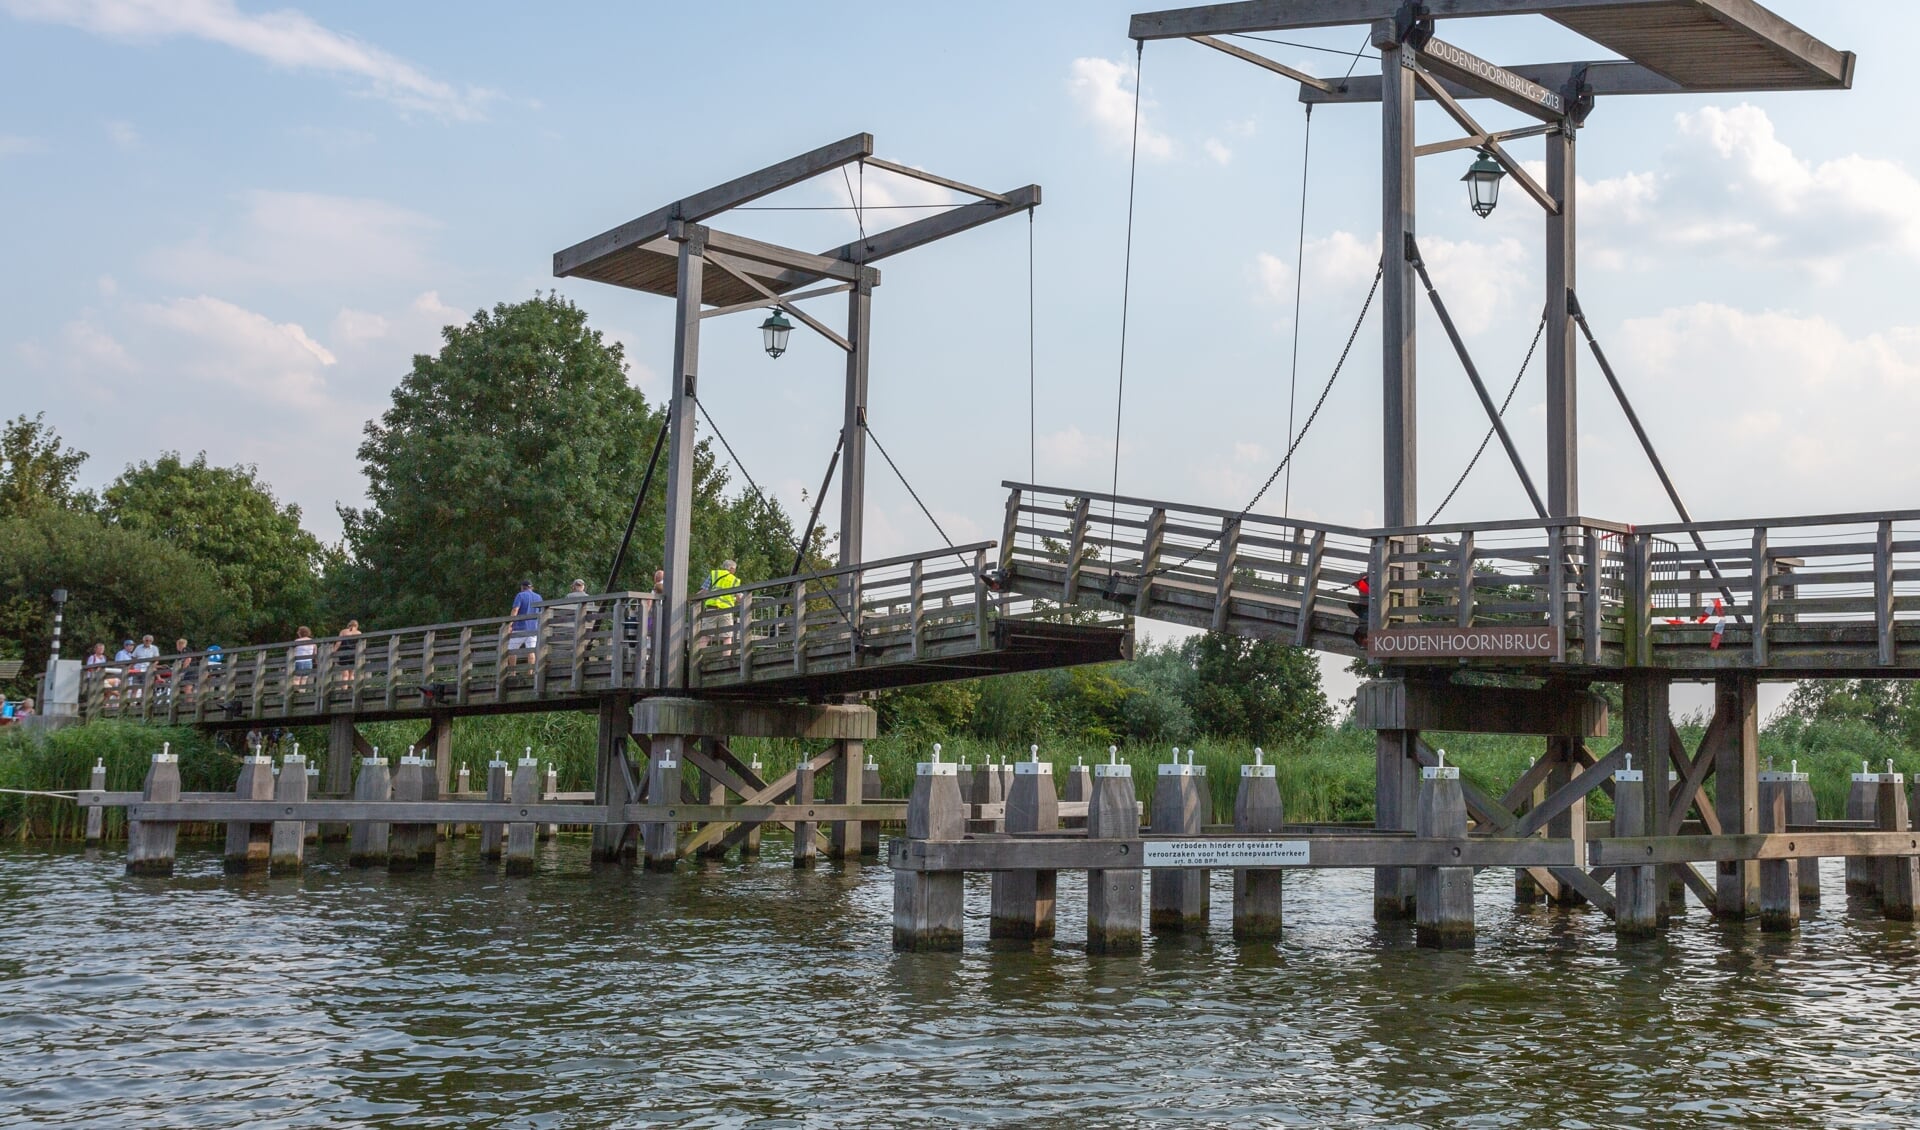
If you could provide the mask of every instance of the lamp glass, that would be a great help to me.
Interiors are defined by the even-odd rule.
[[[792,324],[781,311],[775,309],[760,327],[763,333],[764,347],[770,357],[778,358],[786,351]]]
[[[1506,174],[1504,168],[1489,155],[1483,152],[1461,179],[1468,184],[1471,206],[1476,215],[1485,219],[1497,206],[1500,184]]]

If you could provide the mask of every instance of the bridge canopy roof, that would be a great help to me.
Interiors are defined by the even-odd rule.
[[[1682,92],[1722,92],[1845,89],[1851,86],[1856,56],[1829,46],[1753,0],[1427,0],[1426,9],[1437,20],[1510,15],[1538,15],[1554,21],[1670,81]],[[1401,0],[1242,0],[1235,2],[1135,14],[1129,34],[1137,40],[1274,31],[1368,23],[1396,18]]]

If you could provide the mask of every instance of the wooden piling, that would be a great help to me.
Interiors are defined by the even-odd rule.
[[[451,833],[451,826],[432,822],[416,823],[415,851],[418,868],[431,870],[436,862],[439,842],[443,834]],[[422,779],[421,794],[423,802],[434,803],[444,798],[440,782],[451,777],[450,770],[443,767],[444,763],[423,754],[420,758]]]
[[[1675,915],[1684,915],[1687,908],[1686,900],[1687,886],[1681,871],[1691,865],[1682,863],[1656,868],[1656,875],[1665,875],[1664,906],[1664,919]],[[1677,786],[1679,778],[1677,771],[1669,770],[1667,774],[1667,791],[1670,798]]]
[[[270,864],[270,873],[274,875],[297,875],[303,869],[307,827],[306,821],[277,821],[272,824]],[[296,752],[284,758],[275,784],[274,801],[282,803],[302,803],[308,799],[309,775],[304,757]]]
[[[836,741],[837,753],[831,768],[831,799],[836,804],[857,804],[876,795],[866,791],[864,740],[841,739]],[[833,860],[857,859],[862,852],[863,822],[833,821],[829,828],[828,856]]]
[[[1233,935],[1239,941],[1271,940],[1280,937],[1282,929],[1282,869],[1235,868],[1233,872]],[[1283,799],[1277,786],[1276,767],[1264,762],[1264,752],[1256,748],[1256,762],[1242,766],[1234,810],[1234,829],[1241,834],[1272,834],[1280,832],[1284,824]]]
[[[1790,932],[1798,927],[1800,917],[1798,869],[1801,861],[1794,859],[1770,859],[1759,862],[1759,914],[1762,930],[1769,932]],[[1790,775],[1769,770],[1757,774],[1760,826],[1762,833],[1785,833],[1789,822],[1790,802]]]
[[[1859,773],[1852,774],[1846,803],[1845,816],[1850,821],[1877,821],[1877,807],[1879,775],[1870,771],[1867,763],[1863,761]],[[1863,856],[1850,856],[1845,859],[1845,890],[1847,894],[1879,897],[1880,868],[1876,858]]]
[[[505,873],[510,876],[532,874],[534,869],[536,824],[526,821],[515,821],[507,825],[505,856]],[[524,756],[515,766],[510,785],[510,807],[520,809],[535,804],[539,796],[540,786],[538,760],[530,756]]]
[[[455,791],[464,798],[471,792],[471,777],[469,765],[463,764],[457,769]],[[454,838],[461,838],[469,833],[470,825],[456,824],[450,827],[449,835]]]
[[[390,825],[387,867],[390,872],[409,872],[418,868],[420,861],[421,826],[410,820]],[[400,758],[391,778],[391,797],[393,801],[417,804],[424,800],[424,761],[410,752]]]
[[[376,822],[361,822],[350,825],[349,850],[349,865],[358,868],[386,866],[390,843],[390,828],[388,824]],[[365,801],[386,801],[391,799],[391,777],[388,761],[378,756],[376,747],[374,755],[361,759],[359,771],[354,783],[354,799]]]
[[[1178,759],[1158,766],[1150,826],[1154,834],[1196,836],[1203,831],[1210,806],[1206,792],[1205,767],[1193,764],[1190,756],[1184,764]],[[1205,932],[1210,902],[1209,873],[1204,868],[1153,869],[1150,880],[1150,926],[1156,932]]]
[[[1443,949],[1472,948],[1475,942],[1472,867],[1421,867],[1416,869],[1416,942],[1421,947]],[[1458,767],[1445,765],[1443,752],[1440,765],[1422,768],[1416,804],[1416,836],[1421,839],[1466,839],[1467,815]]]
[[[272,822],[258,823],[231,821],[226,824],[225,871],[239,874],[269,869],[272,843]],[[256,754],[242,758],[234,794],[240,800],[270,800],[274,799],[275,783],[271,759],[264,755]]]
[[[679,755],[685,738],[672,735],[661,735],[654,739],[648,772],[648,799],[655,804],[678,803],[681,794],[682,760]],[[677,862],[677,824],[673,822],[653,822],[643,825],[642,834],[645,867],[650,870],[671,870]]]
[[[487,801],[504,806],[509,800],[509,764],[497,755],[489,761],[487,768]],[[501,859],[504,843],[504,823],[497,821],[490,821],[481,823],[479,855],[483,861],[495,861]]]
[[[310,799],[316,797],[319,792],[320,770],[317,764],[309,762],[305,770],[306,784],[305,796]],[[321,842],[321,834],[320,823],[316,821],[305,821],[303,825],[302,843],[316,845]]]
[[[174,867],[178,825],[172,822],[130,821],[128,827],[128,849],[125,868],[129,875],[172,875]],[[149,802],[174,802],[180,799],[180,781],[177,757],[164,745],[162,752],[153,756],[143,787],[142,800]]]
[[[329,720],[329,735],[326,757],[325,794],[332,797],[345,797],[354,789],[354,766],[359,738],[354,717],[335,714]],[[350,840],[350,829],[346,823],[325,823],[319,831],[324,842],[341,842]],[[322,790],[310,790],[310,796],[318,796]]]
[[[1724,835],[1755,834],[1759,830],[1757,678],[1749,674],[1729,674],[1716,677],[1716,720],[1723,724],[1722,738],[1715,755],[1714,784],[1714,806]],[[1715,916],[1726,919],[1745,918],[1756,914],[1759,897],[1759,868],[1756,860],[1721,861],[1716,868]]]
[[[1661,918],[1660,869],[1651,865],[1621,867],[1616,871],[1614,928],[1617,936],[1625,939],[1653,937],[1657,934]],[[1630,758],[1627,767],[1616,772],[1613,777],[1615,812],[1612,835],[1617,838],[1645,836],[1648,829],[1648,808],[1645,795],[1647,789],[1644,770],[1631,768]]]
[[[1810,783],[1810,774],[1798,771],[1796,761],[1787,773],[1788,822],[1793,825],[1812,826],[1818,823],[1816,798]],[[1806,910],[1807,904],[1820,902],[1820,859],[1814,858],[1798,861],[1798,896],[1802,912]]]
[[[794,826],[794,843],[792,865],[795,869],[808,869],[815,866],[818,852],[816,824],[810,821],[797,821]],[[795,770],[793,802],[796,806],[811,804],[816,800],[815,792],[816,772],[803,751]]]
[[[742,862],[760,858],[763,828],[763,824],[755,823],[747,827],[740,849]],[[764,765],[756,756],[749,766],[755,781],[765,781]]]
[[[1920,859],[1910,855],[1879,857],[1880,877],[1879,901],[1885,918],[1896,921],[1914,921],[1916,917],[1916,893],[1920,891]],[[1875,820],[1882,831],[1910,832],[1908,804],[1903,775],[1890,771],[1879,775]]]
[[[1419,734],[1410,730],[1378,730],[1376,737],[1375,827],[1384,830],[1406,831],[1413,829],[1418,763],[1412,751]],[[1384,867],[1375,869],[1374,894],[1374,914],[1377,921],[1407,920],[1413,918],[1415,893],[1413,872],[1405,868]]]
[[[1057,871],[1046,870],[995,872],[992,876],[990,910],[990,938],[1023,941],[1051,939],[1054,935]],[[1031,760],[1015,764],[1013,783],[1006,801],[1005,827],[1008,834],[1033,833],[1055,833],[1059,830],[1058,800],[1051,762],[1039,761],[1036,746]]]
[[[862,859],[878,859],[881,839],[881,827],[879,821],[867,821],[860,824],[860,843],[859,854]],[[882,780],[877,762],[869,754],[862,770],[862,795],[870,803],[882,797]]]
[[[1090,953],[1137,953],[1142,947],[1141,910],[1141,871],[1137,869],[1088,871],[1087,948]],[[1133,839],[1139,835],[1138,803],[1130,766],[1113,759],[1108,763],[1094,766],[1087,827],[1088,839]]]
[[[98,845],[102,841],[104,833],[104,808],[97,805],[87,806],[85,825],[85,843],[90,846]],[[97,759],[96,766],[91,770],[89,788],[94,791],[105,791],[108,773],[105,769],[103,759]]]
[[[1546,782],[1547,795],[1551,796],[1572,785],[1586,770],[1580,758],[1582,742],[1574,738],[1548,738],[1548,756],[1554,763]],[[1570,839],[1580,843],[1586,839],[1586,801],[1584,796],[1548,821],[1546,836],[1550,839]],[[1586,904],[1586,898],[1571,883],[1559,881],[1546,893],[1549,904],[1561,907],[1575,907]]]
[[[894,870],[893,948],[902,951],[953,951],[963,948],[964,873],[955,871],[936,872],[901,869]],[[966,809],[958,789],[954,765],[940,762],[938,745],[932,762],[917,763],[914,785],[909,801],[906,834],[908,841],[960,840],[965,835]]]
[[[550,802],[556,800],[559,792],[558,785],[557,768],[550,761],[546,768],[541,799]],[[555,823],[538,825],[539,831],[538,838],[540,842],[550,842],[557,837],[559,825]]]
[[[632,723],[632,698],[623,694],[601,699],[598,714],[594,787],[595,802],[616,810],[638,801],[638,785],[628,753]],[[596,862],[623,863],[632,861],[638,851],[637,832],[633,827],[618,822],[594,826],[591,835],[591,856]]]

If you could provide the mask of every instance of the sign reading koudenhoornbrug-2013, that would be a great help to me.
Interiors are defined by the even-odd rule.
[[[1493,657],[1551,657],[1558,653],[1558,633],[1550,626],[1492,626],[1461,628],[1438,626],[1411,626],[1379,629],[1370,633],[1366,642],[1370,660]]]

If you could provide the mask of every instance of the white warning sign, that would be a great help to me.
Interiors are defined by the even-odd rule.
[[[1141,865],[1147,868],[1235,868],[1297,867],[1310,865],[1310,841],[1284,841],[1264,839],[1209,839],[1144,842]]]

